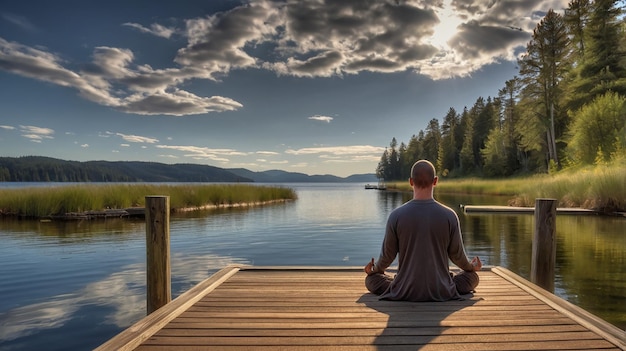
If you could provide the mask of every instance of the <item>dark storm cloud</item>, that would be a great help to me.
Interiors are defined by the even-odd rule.
[[[256,66],[258,62],[257,58],[253,57],[244,50],[245,45],[264,42],[274,35],[276,25],[271,18],[277,14],[277,9],[270,7],[271,4],[258,3],[254,5],[246,5],[234,8],[233,10],[208,17],[188,20],[186,32],[188,40],[188,46],[179,50],[175,62],[185,66],[191,66],[205,70],[210,78],[217,73],[226,73],[233,68],[244,68]]]
[[[285,30],[279,41],[281,45],[279,49],[286,54],[305,56],[327,52],[340,52],[342,61],[329,68],[323,75],[347,73],[357,73],[361,71],[378,71],[382,72],[401,71],[421,64],[414,59],[428,57],[435,50],[424,42],[433,32],[433,28],[439,21],[433,9],[419,8],[408,3],[376,1],[353,0],[351,1],[302,1],[290,3],[285,10]],[[279,62],[274,62],[271,66],[282,74],[302,75],[300,71],[293,69],[298,60],[292,57],[289,65],[283,65]]]
[[[460,26],[458,33],[455,37],[451,39],[450,44],[461,56],[464,59],[470,60],[479,58],[485,56],[491,56],[500,52],[508,48],[522,45],[530,39],[530,34],[518,30],[500,26],[489,26],[481,25],[477,22],[473,21]]]

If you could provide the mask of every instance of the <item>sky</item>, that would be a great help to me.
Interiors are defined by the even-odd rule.
[[[77,0],[0,0],[0,157],[43,156],[76,161],[102,160],[205,164],[222,168],[245,168],[253,171],[280,170],[310,174],[329,174],[344,177],[354,174],[373,173],[392,137],[405,144],[434,118],[441,120],[452,106],[459,112],[473,105],[478,97],[493,97],[518,73],[516,59],[522,55],[536,25],[550,8],[562,14],[568,0],[482,0],[478,1],[458,0],[327,0],[278,1],[182,0],[178,1],[128,0],[87,1]]]

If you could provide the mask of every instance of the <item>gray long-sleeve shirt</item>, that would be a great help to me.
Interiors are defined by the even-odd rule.
[[[380,256],[374,268],[376,272],[381,272],[388,268],[398,255],[398,271],[389,288],[381,295],[380,299],[415,301],[442,301],[460,298],[449,272],[449,260],[463,270],[472,272],[473,268],[466,255],[463,244],[458,216],[452,209],[441,204],[433,199],[427,200],[412,200],[395,209],[388,218],[384,240]]]

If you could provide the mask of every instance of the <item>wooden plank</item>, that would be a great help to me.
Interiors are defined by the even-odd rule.
[[[488,345],[481,343],[469,344],[453,344],[401,345],[347,345],[297,346],[293,345],[285,346],[247,346],[237,345],[229,346],[211,347],[210,350],[231,351],[253,350],[256,351],[325,351],[329,350],[338,351],[406,351],[419,349],[421,351],[448,351],[452,350],[467,351],[479,351],[492,350],[496,351],[553,350],[600,350],[589,345],[594,343],[581,343],[577,341],[561,343],[522,342]],[[155,351],[172,351],[172,346],[154,345],[141,346],[136,350],[141,351],[148,350]],[[187,345],[175,347],[177,351],[204,351],[208,349],[204,346]],[[602,348],[601,350],[613,350],[620,351],[616,348]]]
[[[492,271],[515,284],[547,304],[559,312],[587,328],[597,333],[607,340],[616,345],[623,350],[626,350],[626,332],[579,307],[559,298],[536,285],[529,282],[508,270],[501,267],[495,267]]]
[[[513,278],[508,279],[487,269],[479,273],[481,280],[477,293],[469,299],[443,302],[419,302],[382,301],[365,290],[362,268],[321,268],[309,267],[294,270],[239,267],[238,272],[222,280],[220,285],[199,299],[147,338],[142,333],[142,343],[137,345],[137,350],[413,350],[585,350],[594,349],[619,350],[618,343],[611,341],[536,297]]]
[[[530,334],[553,333],[582,332],[587,332],[589,330],[579,325],[572,324],[570,325],[557,325],[553,326],[548,330],[543,326],[512,326],[464,327],[448,328],[441,326],[436,326],[417,328],[341,328],[299,329],[280,329],[272,330],[272,335],[279,336],[294,336],[298,335],[317,336],[373,335],[402,335],[406,336],[411,335],[478,335],[501,334]],[[178,336],[182,337],[197,336],[228,336],[232,337],[243,336],[267,336],[268,331],[262,328],[236,329],[214,328],[216,329],[196,328],[180,328],[170,325],[168,325],[158,333],[162,336]]]
[[[168,323],[175,318],[208,293],[212,291],[224,281],[237,272],[239,268],[235,266],[230,266],[223,269],[184,293],[174,300],[141,320],[95,349],[95,351],[109,351],[118,350],[120,351],[133,350],[156,332],[163,328]]]
[[[214,311],[207,309],[200,311],[186,311],[178,317],[182,319],[206,318],[217,319],[221,318],[230,319],[241,319],[252,318],[257,320],[266,319],[274,319],[299,318],[304,320],[313,319],[359,319],[366,318],[370,319],[383,318],[388,318],[388,314],[393,313],[394,318],[398,320],[408,320],[415,319],[417,312],[421,320],[432,319],[437,319],[445,316],[446,320],[452,320],[470,318],[478,318],[491,320],[495,320],[519,318],[529,319],[553,317],[561,317],[562,315],[553,310],[546,310],[539,314],[535,311],[496,311],[492,310],[484,311],[480,310],[462,311],[456,312],[452,310],[430,311],[417,310],[409,311],[402,311],[397,309],[391,310],[385,310],[383,313],[372,310],[368,311],[361,309],[356,311],[340,312],[333,312],[321,308],[316,311],[305,311],[290,309],[277,309],[273,311],[261,311],[253,310],[243,311],[239,310],[223,311]]]
[[[470,343],[495,344],[522,342],[540,342],[545,345],[551,343],[559,343],[562,348],[564,342],[581,343],[587,343],[588,347],[612,347],[611,344],[598,338],[596,334],[589,332],[585,333],[576,332],[572,333],[545,333],[539,336],[526,334],[503,334],[477,335],[453,335],[437,336],[427,335],[423,336],[417,335],[404,336],[398,335],[374,335],[358,336],[350,335],[326,337],[314,336],[285,336],[279,337],[273,336],[237,337],[237,345],[256,346],[273,345],[277,346],[322,345],[413,345],[440,344],[466,344]],[[233,344],[232,337],[199,336],[176,338],[161,335],[153,337],[146,341],[143,345],[168,345],[172,346],[187,345],[220,346]]]
[[[363,311],[364,304],[355,304],[351,306],[345,306],[345,303],[333,304],[315,304],[311,302],[307,305],[298,303],[286,305],[285,303],[276,302],[269,304],[259,304],[240,306],[233,304],[222,305],[218,304],[208,305],[203,305],[197,303],[186,311],[192,313],[231,313],[236,306],[238,311],[245,312],[271,313],[284,308],[292,312],[303,313],[307,313],[318,312],[322,310],[329,313],[367,313]],[[544,304],[511,306],[493,305],[483,304],[485,305],[466,307],[463,312],[475,314],[512,313],[510,311],[539,313],[553,310]],[[417,312],[440,311],[454,312],[460,305],[451,305],[453,304],[440,307],[436,305],[427,305],[418,307],[414,306],[388,306],[387,310],[391,312]]]

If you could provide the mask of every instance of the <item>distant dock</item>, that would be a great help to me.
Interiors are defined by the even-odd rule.
[[[365,185],[365,189],[380,190],[386,190],[387,188],[386,184],[385,183],[383,179],[379,180],[377,184],[367,184]]]

